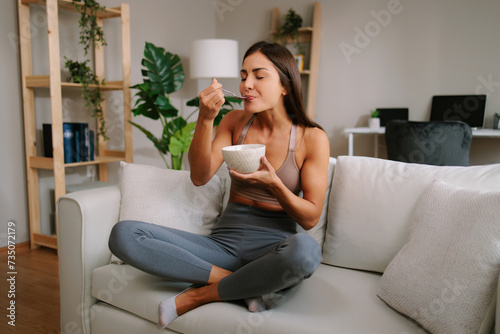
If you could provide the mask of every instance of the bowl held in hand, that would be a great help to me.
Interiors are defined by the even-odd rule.
[[[222,148],[222,151],[224,159],[229,168],[237,171],[241,173],[250,173],[256,171],[260,166],[262,157],[265,156],[265,145],[259,144],[246,144],[242,145],[237,145],[229,146]]]

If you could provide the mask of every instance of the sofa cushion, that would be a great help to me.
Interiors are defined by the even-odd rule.
[[[426,333],[423,329],[415,323],[392,309],[377,297],[377,293],[380,288],[380,274],[339,268],[321,264],[315,274],[296,287],[283,294],[267,296],[266,300],[274,307],[266,311],[257,313],[250,313],[242,302],[218,302],[204,305],[181,316],[172,322],[168,327],[178,333],[202,333],[206,334],[239,333],[267,334],[313,333],[319,334],[344,333]],[[92,296],[121,310],[127,314],[132,314],[155,323],[158,319],[157,308],[160,301],[181,292],[188,284],[171,282],[145,273],[128,265],[120,266],[112,264],[94,270],[92,285]],[[107,316],[101,310],[106,304],[97,303],[93,309],[93,322],[99,322],[98,318]]]
[[[464,167],[452,167],[415,164],[363,157],[343,157],[338,158],[332,185],[329,205],[328,220],[323,257],[325,263],[344,267],[383,272],[389,263],[406,242],[411,218],[418,199],[429,185],[436,179],[441,179],[447,183],[472,189],[496,190],[500,181],[500,164]]]
[[[121,188],[120,221],[127,220],[136,220],[170,227],[208,236],[221,214],[225,188],[224,182],[216,175],[205,185],[197,187],[192,184],[188,171],[169,170],[151,166],[121,162]],[[120,262],[113,255],[112,261]]]
[[[390,263],[381,279],[380,297],[396,310],[413,318],[433,333],[478,333],[489,306],[497,301],[493,299],[500,268],[500,192],[485,192],[460,188],[437,180],[426,190],[417,204],[411,225],[408,242]],[[493,323],[486,324],[488,334],[493,327]]]

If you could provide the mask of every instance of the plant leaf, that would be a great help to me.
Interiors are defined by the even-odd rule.
[[[186,106],[197,107],[199,107],[199,98],[198,96],[186,102]]]
[[[149,118],[154,119],[154,120],[159,119],[160,115],[158,108],[155,104],[155,100],[156,100],[158,96],[150,95],[150,82],[143,82],[145,83],[135,85],[135,86],[130,87],[140,90],[135,94],[138,98],[132,111],[134,114],[134,116],[142,115]]]
[[[185,125],[172,136],[169,147],[169,150],[172,155],[175,156],[179,155],[188,151],[192,141],[194,128],[196,123],[194,122],[190,122]]]
[[[158,112],[164,117],[168,118],[169,117],[173,117],[177,116],[178,112],[178,111],[170,102],[169,98],[163,95],[158,95],[154,103],[158,108]]]
[[[142,64],[147,70],[147,76],[152,83],[151,87],[155,92],[161,90],[163,94],[169,94],[179,90],[182,86],[185,77],[183,67],[179,56],[166,52],[162,47],[157,47],[151,43],[146,42]]]

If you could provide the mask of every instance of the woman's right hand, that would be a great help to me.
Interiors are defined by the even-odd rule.
[[[221,89],[222,85],[213,77],[211,85],[202,91],[199,95],[200,104],[199,105],[199,114],[198,119],[202,118],[206,120],[213,120],[218,114],[221,108],[225,101],[224,94]]]

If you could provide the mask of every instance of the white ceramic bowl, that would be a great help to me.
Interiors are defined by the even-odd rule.
[[[260,166],[262,157],[265,156],[265,145],[259,144],[246,144],[242,145],[237,145],[229,146],[222,148],[223,157],[228,167],[242,173],[250,173],[256,171]]]

